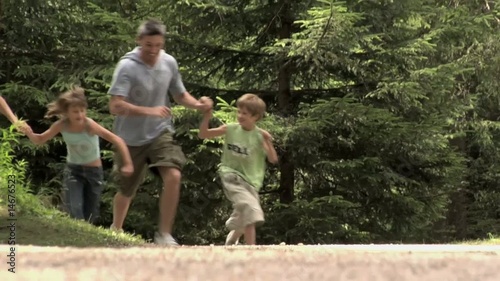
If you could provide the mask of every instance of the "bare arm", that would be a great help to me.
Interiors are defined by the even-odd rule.
[[[87,118],[90,126],[90,132],[97,135],[102,138],[113,144],[117,147],[121,154],[123,159],[124,166],[132,165],[132,160],[129,151],[125,142],[119,137],[105,128],[100,125],[91,119]]]
[[[62,120],[57,121],[51,125],[51,127],[41,134],[36,134],[30,131],[26,133],[28,137],[33,143],[37,145],[41,145],[45,143],[55,137],[61,131],[62,127]]]
[[[173,98],[175,102],[184,106],[187,108],[194,109],[202,111],[205,111],[212,108],[213,103],[209,98],[205,97],[200,98],[200,100],[196,100],[190,93],[186,92],[182,93],[184,94],[174,95],[173,94]]]
[[[200,124],[199,130],[198,137],[202,139],[212,138],[224,135],[226,132],[226,125],[223,125],[216,128],[210,129],[209,128],[209,123],[211,116],[212,118],[212,113],[211,111],[207,111],[203,116],[203,120]]]
[[[136,93],[130,79],[130,73],[131,73],[129,60],[121,60],[118,64],[113,74],[113,80],[109,92],[112,96],[110,100],[109,107],[110,112],[112,115],[125,116],[151,116],[166,117],[170,114],[169,110],[166,106],[150,107],[138,106],[126,101],[126,97],[135,95]]]
[[[269,132],[268,132],[264,130],[260,129],[263,136],[263,146],[265,153],[266,151],[267,158],[270,163],[275,164],[279,161],[277,153],[272,142],[272,137]]]
[[[152,116],[165,117],[170,114],[170,109],[165,106],[151,107],[137,106],[125,101],[125,97],[121,96],[112,96],[109,105],[110,113],[114,115],[123,116]]]
[[[273,144],[271,140],[264,140],[263,143],[264,149],[266,153],[268,161],[273,164],[277,164],[279,160]]]
[[[0,96],[0,113],[1,113],[6,116],[9,121],[13,124],[19,121],[18,120],[18,119],[9,106],[3,97]]]

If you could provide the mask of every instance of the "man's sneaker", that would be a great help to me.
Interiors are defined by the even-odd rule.
[[[160,234],[159,232],[155,232],[154,241],[155,244],[165,246],[179,246],[179,245],[175,239],[173,238],[171,234]]]
[[[124,232],[123,229],[120,229],[116,228],[113,224],[110,226],[110,230],[111,230],[116,233],[120,233],[119,234]]]
[[[238,231],[238,234],[235,230],[231,230],[233,231],[230,231],[226,238],[225,245],[238,245],[239,241],[239,239],[241,235]]]

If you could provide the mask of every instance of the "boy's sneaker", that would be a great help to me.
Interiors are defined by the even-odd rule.
[[[175,239],[173,238],[171,234],[160,234],[159,232],[155,232],[154,241],[155,244],[165,246],[179,246],[179,245]]]
[[[233,231],[230,231],[226,238],[225,245],[238,245],[241,234],[237,233],[235,230],[231,230]]]

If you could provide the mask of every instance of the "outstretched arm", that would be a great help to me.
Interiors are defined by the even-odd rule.
[[[202,122],[200,124],[199,130],[198,137],[202,139],[212,138],[224,135],[226,132],[226,125],[223,125],[216,128],[210,129],[209,128],[209,122],[212,116],[212,111],[210,110],[204,113]]]
[[[172,95],[175,102],[184,106],[191,109],[195,109],[201,111],[206,111],[212,108],[213,104],[213,102],[210,98],[206,97],[202,97],[198,100],[197,100],[188,92],[184,92],[184,93],[176,95]]]
[[[61,131],[62,127],[62,120],[57,121],[51,125],[51,127],[41,134],[36,134],[34,133],[30,130],[25,133],[28,137],[33,143],[37,145],[41,145],[45,143],[53,138]]]
[[[0,96],[0,113],[1,113],[6,116],[9,121],[13,124],[17,122],[18,122],[18,120],[17,116],[13,113],[11,109],[3,97]]]
[[[133,173],[133,165],[131,157],[129,151],[125,142],[119,137],[105,128],[100,125],[92,119],[88,118],[88,120],[90,127],[90,132],[97,135],[102,138],[115,145],[118,149],[122,156],[123,160],[123,166],[121,169],[122,173],[128,176]]]

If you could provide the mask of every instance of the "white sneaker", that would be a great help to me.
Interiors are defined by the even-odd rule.
[[[159,232],[155,232],[154,241],[155,244],[165,246],[179,246],[179,245],[175,239],[173,238],[171,234],[160,234]]]
[[[234,230],[230,231],[226,238],[225,245],[238,245],[241,234],[235,232],[237,231]]]

